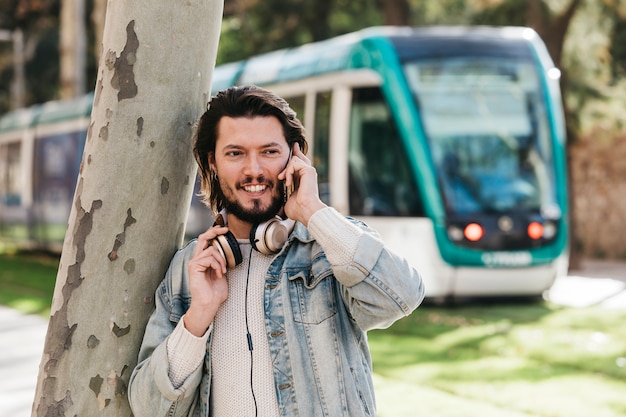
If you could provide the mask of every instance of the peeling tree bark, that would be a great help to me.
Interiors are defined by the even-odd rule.
[[[195,164],[191,150],[193,125],[209,100],[211,75],[214,68],[224,1],[187,0],[181,3],[127,1],[109,1],[103,39],[103,48],[90,125],[58,272],[49,325],[39,373],[32,416],[131,416],[125,390],[153,304],[154,290],[162,278],[173,253],[181,244],[195,177]]]

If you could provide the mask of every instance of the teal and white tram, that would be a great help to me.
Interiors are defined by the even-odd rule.
[[[371,28],[324,41],[255,56],[245,60],[216,67],[213,78],[213,92],[238,84],[258,84],[279,94],[288,100],[305,125],[310,143],[309,155],[316,166],[323,199],[343,213],[361,219],[378,230],[391,247],[415,264],[423,274],[428,297],[504,295],[539,295],[568,269],[568,219],[564,121],[559,86],[559,75],[541,39],[532,29],[519,27],[445,27],[411,28],[384,27]],[[44,214],[54,200],[60,209],[72,196],[46,185],[43,191],[34,169],[27,175],[18,174],[20,167],[55,153],[66,155],[52,139],[38,143],[37,134],[23,141],[3,124],[0,120],[0,233],[12,229],[7,224],[19,217],[21,222],[36,221],[39,210]],[[80,152],[62,165],[69,170],[78,168]],[[53,174],[62,169],[52,163],[46,173]],[[80,136],[67,148],[80,149]],[[37,154],[45,142],[52,150]]]

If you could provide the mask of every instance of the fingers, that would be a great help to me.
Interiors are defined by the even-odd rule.
[[[308,165],[312,165],[310,160],[301,150],[299,143],[295,142],[293,146],[293,155],[302,160]]]
[[[205,272],[210,269],[214,270],[219,277],[223,276],[226,272],[227,267],[225,258],[215,246],[211,244],[216,237],[224,234],[228,231],[227,227],[212,227],[198,237],[196,246],[194,249],[194,255],[190,261],[190,265],[196,272]]]
[[[213,246],[211,245],[196,255],[189,261],[190,271],[191,274],[195,273],[199,273],[205,276],[207,272],[213,271],[216,275],[217,278],[221,278],[226,272],[227,269],[225,257]]]
[[[279,174],[278,179],[283,180],[287,186],[298,186],[300,178],[305,174],[307,168],[314,169],[310,160],[301,150],[299,145],[296,141],[293,146],[293,150],[292,157],[283,171]]]
[[[202,252],[190,262],[194,264],[198,272],[205,272],[212,270],[214,271],[217,277],[221,277],[226,273],[227,269],[226,261],[224,257],[214,246],[211,246]]]
[[[210,228],[205,232],[199,235],[197,239],[197,244],[194,250],[194,257],[202,251],[206,249],[210,246],[210,242],[214,239],[219,235],[222,235],[228,232],[228,227],[216,226]]]

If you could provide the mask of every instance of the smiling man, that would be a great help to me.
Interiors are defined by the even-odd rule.
[[[320,200],[315,169],[306,155],[307,145],[302,124],[284,99],[256,86],[232,87],[217,94],[198,123],[194,151],[200,170],[205,201],[216,213],[216,224],[175,254],[155,297],[156,306],[148,324],[129,387],[129,397],[135,417],[150,416],[376,416],[371,364],[366,332],[374,328],[384,328],[413,311],[423,299],[424,287],[417,271],[385,246],[376,232],[360,222],[346,218]]]

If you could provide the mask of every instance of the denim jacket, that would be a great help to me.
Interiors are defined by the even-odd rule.
[[[404,259],[389,251],[375,231],[358,222],[366,232],[361,238],[352,265],[334,266],[329,263],[320,245],[313,239],[304,225],[297,223],[289,241],[276,256],[266,274],[264,293],[265,327],[273,363],[275,390],[281,416],[317,417],[322,416],[340,417],[376,416],[372,376],[372,366],[366,334],[369,329],[389,327],[396,320],[411,313],[423,299],[424,289],[419,273]],[[211,378],[211,339],[209,335],[204,363],[177,390],[173,387],[168,376],[166,340],[190,305],[187,265],[192,256],[195,240],[175,254],[165,277],[155,293],[156,308],[148,323],[138,358],[138,364],[130,377],[129,398],[135,416],[211,416],[209,401]]]

